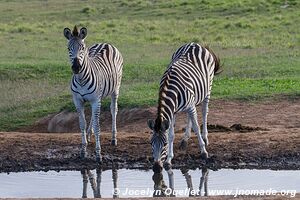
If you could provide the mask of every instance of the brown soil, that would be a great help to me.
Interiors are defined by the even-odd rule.
[[[300,169],[300,100],[280,100],[265,102],[254,102],[256,103],[216,100],[210,102],[209,125],[209,139],[210,143],[208,147],[210,157],[206,162],[200,157],[196,136],[191,137],[187,151],[183,152],[178,149],[180,141],[186,121],[186,114],[179,114],[176,121],[176,132],[173,167],[177,168],[182,166],[199,167],[205,165],[212,169],[227,168]],[[79,159],[79,150],[81,138],[78,132],[77,118],[74,113],[65,113],[57,115],[52,115],[40,120],[33,126],[14,132],[0,132],[0,172],[39,170],[48,170],[79,169],[87,167],[92,168],[96,167],[94,151],[94,142],[88,146],[88,158],[84,160]],[[152,168],[151,151],[149,142],[150,134],[146,124],[147,119],[155,117],[156,108],[141,109],[121,110],[118,115],[118,146],[114,149],[110,144],[110,133],[111,120],[109,112],[103,112],[101,116],[101,135],[103,162],[103,168],[110,168],[113,163],[119,167],[132,168]],[[49,129],[55,132],[67,131],[69,133],[47,133]]]

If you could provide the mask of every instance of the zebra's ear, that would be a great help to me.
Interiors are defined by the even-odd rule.
[[[169,129],[169,122],[167,120],[163,120],[161,124],[161,132],[164,132]]]
[[[148,120],[147,123],[149,128],[152,130],[154,129],[154,124],[155,126],[154,120]]]
[[[71,31],[69,28],[64,28],[64,36],[69,40],[71,37],[72,36]]]
[[[80,29],[80,32],[79,36],[82,40],[83,39],[87,36],[87,29],[84,27]]]

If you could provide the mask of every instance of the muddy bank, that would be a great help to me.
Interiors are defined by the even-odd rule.
[[[227,168],[245,168],[268,169],[300,169],[300,139],[299,130],[295,129],[286,131],[262,131],[245,133],[235,132],[219,132],[211,133],[209,137],[210,143],[208,150],[210,157],[207,162],[200,158],[197,142],[197,138],[193,136],[185,153],[178,150],[181,133],[176,133],[173,167],[178,168],[184,166],[188,166],[192,168],[200,167],[204,165],[212,169]],[[79,159],[80,134],[20,133],[0,133],[0,172],[24,171],[35,170],[58,170],[92,168],[96,168],[94,149],[94,141],[88,147],[88,158],[84,160]],[[110,168],[113,162],[119,168],[136,168],[151,169],[152,165],[151,151],[148,134],[130,134],[120,132],[118,146],[113,148],[110,144],[110,134],[106,133],[102,135],[102,144],[103,168]]]
[[[209,137],[210,143],[208,147],[210,158],[206,161],[200,158],[198,148],[197,139],[194,135],[189,141],[189,145],[186,151],[179,151],[179,142],[183,133],[186,121],[186,117],[183,113],[177,117],[175,132],[176,132],[173,165],[175,169],[186,165],[192,168],[206,166],[212,169],[227,168],[285,169],[300,169],[300,101],[281,100],[279,101],[253,103],[228,101],[212,101],[210,105],[209,122]],[[34,125],[18,132],[0,133],[0,172],[39,170],[58,170],[92,168],[96,167],[93,141],[88,147],[88,158],[84,160],[79,159],[80,134],[76,132],[77,118],[70,117],[62,123],[68,128],[69,133],[42,133],[47,131],[49,123],[55,115],[39,121]],[[119,112],[118,123],[118,146],[115,148],[110,145],[110,113],[105,111],[102,115],[102,144],[103,168],[110,168],[113,163],[120,168],[136,168],[151,169],[152,165],[151,150],[149,142],[150,134],[145,121],[155,116],[156,107],[154,108],[123,110]]]

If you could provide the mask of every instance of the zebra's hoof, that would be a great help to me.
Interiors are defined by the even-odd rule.
[[[112,147],[113,146],[117,146],[117,140],[115,139],[114,138],[111,142]]]
[[[80,157],[81,159],[85,159],[87,156],[87,152],[85,151],[81,151],[80,153]]]
[[[207,138],[203,138],[203,140],[205,144],[206,148],[207,147],[209,143]]]
[[[179,150],[183,151],[187,149],[188,143],[186,140],[182,139],[180,143]]]
[[[100,156],[98,157],[96,157],[96,161],[98,164],[102,164],[102,157]]]
[[[206,152],[204,152],[200,154],[200,158],[204,158],[202,159],[206,160],[208,159],[208,153]]]
[[[83,144],[81,145],[80,156],[81,160],[82,159],[86,158],[87,154],[86,148],[87,150],[87,148],[85,144]]]
[[[87,142],[90,143],[91,142],[91,138],[90,133],[87,137]]]

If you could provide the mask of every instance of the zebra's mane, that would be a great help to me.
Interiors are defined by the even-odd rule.
[[[75,25],[73,30],[72,33],[72,34],[74,37],[78,37],[79,36],[79,32],[77,26]]]
[[[163,117],[164,117],[162,108],[163,94],[164,92],[165,94],[165,88],[168,86],[169,82],[169,73],[168,75],[169,70],[169,68],[167,72],[166,71],[166,76],[164,77],[163,82],[160,88],[159,95],[158,104],[157,119],[161,119],[158,121],[163,121]]]

